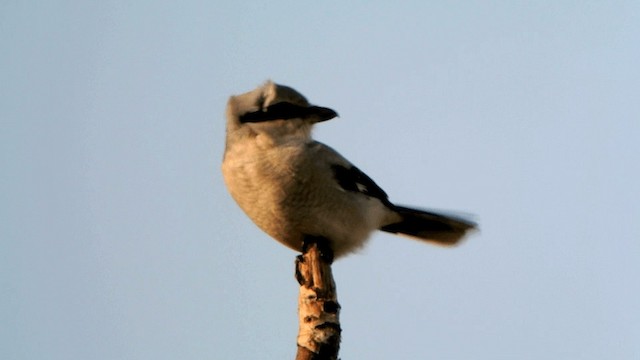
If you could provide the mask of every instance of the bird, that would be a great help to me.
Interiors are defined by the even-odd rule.
[[[268,80],[254,90],[230,97],[226,109],[226,141],[222,164],[222,172],[227,189],[239,206],[257,226],[277,241],[296,251],[302,252],[307,237],[326,239],[335,259],[356,252],[364,246],[372,232],[379,230],[409,237],[442,246],[455,246],[468,234],[477,228],[477,223],[463,217],[394,204],[389,199],[387,194],[367,175],[332,148],[312,138],[312,129],[315,124],[338,117],[337,112],[329,108],[313,105],[300,93],[291,87]]]

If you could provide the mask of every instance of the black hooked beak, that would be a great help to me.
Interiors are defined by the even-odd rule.
[[[260,122],[276,120],[285,120],[299,118],[316,120],[313,122],[319,122],[329,120],[338,116],[337,112],[329,108],[314,106],[301,106],[285,102],[281,102],[270,106],[265,110],[260,110],[242,115],[240,118],[240,122],[244,123],[251,122]]]

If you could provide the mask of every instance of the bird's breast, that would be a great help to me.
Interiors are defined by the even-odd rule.
[[[246,214],[263,230],[273,237],[290,247],[298,249],[297,240],[300,236],[296,218],[294,214],[296,208],[304,207],[305,197],[300,192],[301,184],[306,182],[304,173],[300,165],[303,149],[299,146],[262,147],[257,146],[228,149],[222,168],[224,179],[231,195]]]

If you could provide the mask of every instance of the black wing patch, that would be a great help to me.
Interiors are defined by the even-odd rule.
[[[260,110],[242,115],[239,120],[243,123],[252,122],[260,122],[276,120],[284,120],[298,118],[303,118],[316,115],[322,120],[328,120],[337,116],[336,112],[330,109],[316,106],[301,106],[286,102],[281,102],[270,106],[265,111]]]
[[[379,187],[371,178],[354,166],[348,168],[337,164],[331,166],[334,173],[334,177],[342,189],[346,191],[356,192],[379,199],[383,204],[391,206],[387,195],[382,188]]]

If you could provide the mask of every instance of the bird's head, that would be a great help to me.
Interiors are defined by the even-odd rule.
[[[295,122],[304,125],[309,126],[319,122],[335,118],[338,114],[332,109],[311,105],[304,96],[291,87],[277,84],[268,80],[265,84],[249,92],[230,97],[227,108],[228,128],[238,128],[244,125],[263,127],[258,124],[264,124],[270,126],[283,126],[287,123]]]

